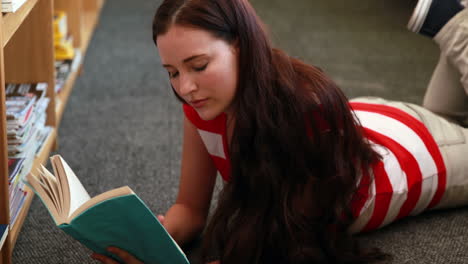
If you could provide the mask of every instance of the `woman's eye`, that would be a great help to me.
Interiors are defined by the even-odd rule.
[[[208,64],[203,65],[205,66],[199,67],[194,67],[194,70],[197,71],[202,71],[206,69]]]
[[[173,73],[169,72],[168,71],[169,78],[172,78],[170,79],[177,77],[178,76],[178,72]]]

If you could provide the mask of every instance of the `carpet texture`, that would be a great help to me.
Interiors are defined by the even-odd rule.
[[[138,0],[107,0],[84,61],[83,72],[78,79],[65,111],[59,130],[59,146],[58,151],[68,162],[92,196],[113,188],[128,185],[144,200],[155,213],[164,213],[175,199],[177,191],[180,160],[182,128],[182,112],[168,85],[167,75],[161,66],[156,49],[152,41],[151,27],[152,17],[160,1]],[[406,24],[416,3],[408,0],[315,1],[305,0],[286,1],[274,0],[250,0],[269,27],[274,43],[292,55],[322,68],[336,81],[349,97],[371,95],[416,103],[420,103],[438,57],[438,48],[431,40],[406,30]],[[364,245],[379,247],[395,256],[391,263],[468,263],[468,209],[460,209],[432,212],[404,219],[380,230],[359,236]],[[88,257],[91,252],[56,228],[46,209],[36,196],[13,252],[13,263],[42,263],[46,264],[65,263],[97,263]],[[197,263],[197,244],[189,252],[193,263]]]

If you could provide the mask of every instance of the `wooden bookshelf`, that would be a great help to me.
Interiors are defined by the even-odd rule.
[[[68,28],[69,33],[73,35],[73,44],[75,48],[80,50],[82,55],[82,60],[83,60],[93,33],[99,20],[99,15],[104,4],[104,0],[83,0],[79,1],[59,0],[55,0],[55,9],[65,11],[67,14]],[[76,71],[71,72],[62,89],[57,95],[58,101],[55,112],[56,116],[56,122],[57,126],[60,124],[61,118],[65,109],[66,104],[74,86],[74,83],[81,71],[81,66]]]
[[[0,42],[3,46],[0,50],[0,224],[10,224],[8,174],[8,153],[6,124],[5,83],[33,83],[44,82],[48,84],[46,94],[50,101],[47,111],[46,125],[53,127],[41,150],[36,156],[31,170],[35,170],[42,164],[46,164],[59,136],[58,127],[76,79],[80,72],[82,65],[78,66],[76,71],[71,73],[59,94],[55,93],[54,39],[53,34],[53,18],[54,10],[61,10],[67,13],[68,32],[73,36],[73,46],[81,51],[83,59],[105,0],[27,0],[20,9],[13,13],[3,13],[0,19]],[[21,229],[25,220],[34,195],[32,191],[26,188],[27,194],[26,200],[20,211],[15,224],[11,226],[6,240],[0,252],[0,263],[12,263],[12,251],[17,239],[21,234]],[[55,105],[57,99],[60,104]]]
[[[37,4],[38,0],[29,0],[18,10],[14,13],[6,13],[3,17],[3,45],[1,46],[5,47],[5,46],[19,27],[23,22],[35,5]]]
[[[9,208],[9,199],[7,194],[9,193],[8,172],[8,161],[7,138],[7,132],[6,128],[7,124],[6,120],[5,89],[4,59],[3,45],[0,51],[0,122],[1,126],[0,133],[0,200],[0,224],[9,224],[10,221],[9,216],[10,215]],[[0,250],[0,259],[1,263],[11,263],[11,245],[10,240],[8,236]],[[0,42],[3,44],[3,32],[5,31],[4,26],[0,26]],[[2,15],[2,19],[1,23],[4,23]],[[0,9],[2,4],[0,3]]]

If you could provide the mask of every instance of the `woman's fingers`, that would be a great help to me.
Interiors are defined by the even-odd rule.
[[[94,253],[90,257],[105,264],[119,264],[119,263],[112,259],[106,256],[100,254]]]
[[[163,215],[157,215],[157,218],[162,225],[164,225],[165,216]]]
[[[114,247],[108,247],[107,250],[111,253],[117,256],[126,264],[143,264],[143,263],[127,252],[121,249]],[[116,261],[111,258],[97,253],[93,253],[91,256],[92,258],[97,260],[105,264],[118,264],[120,263]]]
[[[111,253],[115,254],[117,256],[127,264],[144,264],[133,256],[129,253],[128,252],[118,248],[114,247],[108,247],[107,251],[108,250]]]
[[[220,261],[218,260],[216,261],[215,261],[207,263],[208,264],[220,264]]]

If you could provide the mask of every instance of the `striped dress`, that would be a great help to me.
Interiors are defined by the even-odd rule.
[[[363,128],[365,137],[371,142],[373,148],[381,155],[382,159],[363,171],[358,182],[358,190],[354,196],[351,206],[355,220],[349,230],[354,233],[373,230],[384,226],[405,216],[418,214],[437,205],[444,193],[446,185],[446,169],[439,148],[424,124],[410,115],[394,107],[374,104],[352,102],[350,105]],[[216,167],[225,181],[229,180],[230,165],[227,146],[226,127],[226,115],[222,114],[213,120],[207,121],[202,120],[193,108],[184,104],[183,108],[185,115],[196,127]]]

